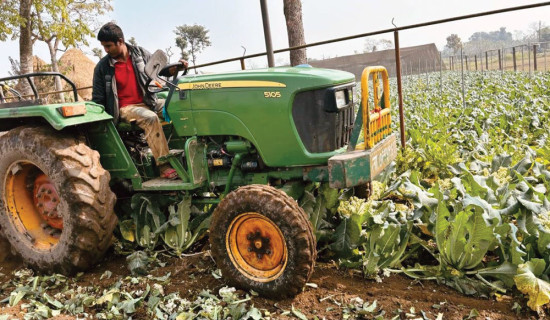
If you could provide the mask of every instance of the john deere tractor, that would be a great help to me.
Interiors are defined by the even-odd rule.
[[[313,272],[316,255],[316,242],[307,214],[287,192],[311,182],[329,183],[332,188],[349,188],[368,185],[396,156],[396,140],[391,128],[388,76],[383,67],[366,67],[361,80],[361,101],[357,111],[354,104],[355,77],[346,72],[308,67],[282,67],[217,74],[164,77],[172,66],[162,64],[148,70],[156,70],[151,85],[165,101],[165,119],[163,126],[172,152],[165,158],[179,174],[177,180],[159,179],[158,168],[139,128],[133,124],[119,123],[104,111],[104,107],[89,101],[79,101],[75,85],[61,74],[36,73],[0,79],[0,130],[6,132],[0,135],[0,229],[14,249],[30,267],[43,272],[73,273],[93,266],[111,245],[118,213],[126,198],[136,194],[153,194],[167,202],[178,203],[189,197],[192,204],[211,208],[209,238],[212,254],[226,281],[233,285],[273,297],[293,296],[301,290]],[[47,104],[30,79],[53,75],[63,77],[72,88],[75,102]],[[19,79],[29,81],[35,96],[26,99],[8,85]]]

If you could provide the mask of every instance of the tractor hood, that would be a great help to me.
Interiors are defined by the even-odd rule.
[[[318,86],[330,86],[355,81],[354,75],[347,72],[336,70],[307,67],[279,67],[275,68],[261,69],[201,75],[190,75],[180,78],[180,89],[185,89],[198,90],[205,89],[228,88],[230,84],[234,87],[260,87],[265,85],[272,86],[277,86],[277,84],[261,83],[219,83],[223,81],[240,80],[267,80],[277,82],[286,86],[292,85],[294,89],[298,90],[302,89],[301,83],[305,87],[310,88]],[[199,82],[199,84],[186,86],[185,84],[195,83]]]

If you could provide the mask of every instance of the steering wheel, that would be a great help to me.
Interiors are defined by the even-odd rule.
[[[160,70],[159,75],[159,76],[168,77],[172,75],[178,76],[177,75],[177,73],[182,70],[184,70],[183,76],[184,75],[186,75],[188,71],[182,62],[178,61],[178,62],[170,64],[167,65]],[[177,68],[175,70],[171,69],[173,68]],[[172,73],[175,72],[175,74]]]

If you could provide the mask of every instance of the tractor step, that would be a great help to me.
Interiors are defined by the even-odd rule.
[[[171,180],[163,178],[156,178],[147,181],[142,184],[142,190],[156,190],[160,191],[179,190],[190,190],[197,187],[191,183],[186,183],[179,179],[175,180]]]
[[[160,163],[166,162],[170,160],[168,159],[172,157],[177,157],[182,154],[184,154],[184,150],[182,149],[171,149],[173,150],[169,150],[169,154],[162,156],[158,159]]]
[[[170,155],[177,156],[184,154],[185,150],[183,149],[172,149],[170,150],[169,151]]]

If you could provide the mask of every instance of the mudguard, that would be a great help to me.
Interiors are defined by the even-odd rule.
[[[37,105],[10,107],[3,107],[0,104],[0,127],[7,129],[13,126],[13,119],[22,118],[44,118],[51,126],[57,130],[61,130],[65,127],[94,122],[108,120],[112,119],[112,116],[105,112],[104,107],[95,103],[90,101],[84,102],[75,102],[59,104]],[[69,116],[62,115],[62,107],[72,107],[82,110],[80,106],[84,106],[86,110],[84,114]]]

